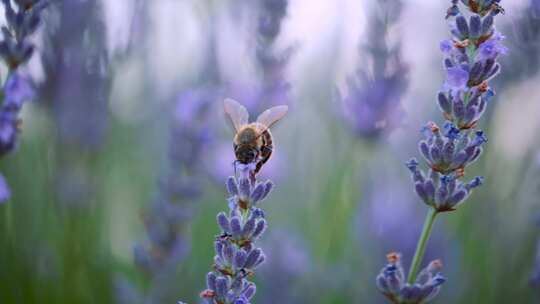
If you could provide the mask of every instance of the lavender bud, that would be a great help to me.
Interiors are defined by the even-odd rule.
[[[254,268],[254,267],[257,263],[262,253],[261,249],[257,248],[255,249],[254,249],[250,252],[249,253],[244,267],[250,269]]]
[[[255,228],[255,220],[256,219],[252,218],[248,220],[244,225],[242,232],[243,237],[246,238],[250,237],[253,232],[254,232]]]
[[[251,194],[251,200],[254,204],[255,203],[259,201],[263,198],[265,190],[265,185],[262,183],[258,183],[253,190],[253,191]]]
[[[212,272],[209,272],[207,275],[207,289],[215,291],[216,289],[216,280],[217,276]]]
[[[247,256],[244,250],[241,249],[237,251],[234,258],[234,264],[233,264],[236,269],[240,269],[243,268],[246,262],[247,258]]]
[[[241,198],[242,199],[247,200],[250,196],[251,191],[251,187],[250,182],[248,178],[240,178],[239,181],[239,194]]]
[[[220,212],[217,217],[217,220],[218,224],[223,232],[228,233],[230,233],[230,226],[229,221],[225,213],[221,212]]]
[[[468,38],[469,34],[469,28],[467,22],[467,20],[461,15],[456,18],[456,26],[461,36],[461,39],[465,39]]]
[[[226,186],[227,190],[229,194],[229,195],[234,196],[238,195],[238,187],[236,181],[237,180],[233,177],[231,176],[227,179]]]
[[[241,237],[242,233],[241,221],[239,217],[235,216],[230,220],[231,233],[235,239]]]
[[[215,283],[216,285],[216,290],[215,288],[216,294],[216,295],[218,298],[225,299],[225,298],[227,294],[228,285],[228,281],[227,278],[221,276],[217,278]]]
[[[259,238],[264,232],[266,228],[266,221],[263,219],[257,222],[255,229],[253,233],[252,238],[255,239]]]
[[[479,37],[481,33],[482,29],[482,21],[480,16],[475,14],[476,15],[472,15],[469,20],[470,32],[470,37],[474,39]]]
[[[256,292],[256,288],[255,284],[251,283],[248,283],[246,288],[245,288],[243,292],[243,296],[246,297],[249,301],[254,296]]]
[[[482,31],[481,35],[483,36],[487,36],[491,34],[493,25],[494,24],[494,20],[493,16],[489,15],[483,19],[482,24]]]

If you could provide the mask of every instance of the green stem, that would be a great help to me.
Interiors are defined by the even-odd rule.
[[[408,276],[407,283],[413,285],[416,279],[420,264],[421,264],[432,229],[435,218],[436,218],[437,212],[434,208],[430,208],[426,216],[422,232],[418,242],[411,266]]]

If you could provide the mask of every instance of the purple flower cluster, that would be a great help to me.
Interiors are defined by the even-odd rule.
[[[402,3],[398,0],[390,0],[378,5],[385,13],[373,13],[368,25],[368,42],[359,49],[371,60],[371,65],[362,64],[358,69],[355,76],[348,79],[348,93],[342,100],[345,118],[355,133],[364,138],[375,139],[397,127],[403,116],[403,110],[401,106],[401,100],[408,86],[408,67],[401,57],[401,47],[398,41],[395,46],[388,46],[388,28],[399,21]]]
[[[537,250],[536,254],[532,273],[530,277],[530,283],[533,287],[537,287],[540,286],[540,240],[538,240],[537,245]],[[540,223],[538,226],[540,227]]]
[[[465,201],[473,189],[481,185],[484,178],[478,176],[467,182],[461,181],[465,174],[465,168],[478,159],[482,152],[482,145],[488,140],[483,132],[475,129],[488,104],[495,94],[488,82],[500,72],[500,65],[496,62],[499,56],[508,52],[502,42],[504,37],[494,29],[494,17],[504,11],[497,0],[462,0],[463,5],[468,9],[467,18],[460,10],[458,0],[453,0],[446,16],[450,23],[452,39],[443,41],[440,46],[444,59],[443,65],[447,73],[447,78],[442,91],[438,93],[438,104],[446,121],[441,129],[437,124],[430,122],[422,130],[426,138],[419,142],[419,150],[429,167],[427,173],[421,170],[416,159],[409,160],[407,164],[413,179],[415,192],[430,208],[411,268],[407,283],[404,283],[403,271],[399,262],[401,256],[393,254],[389,259],[390,263],[383,270],[377,280],[379,289],[394,303],[424,303],[434,296],[430,289],[439,287],[445,280],[439,275],[425,277],[431,266],[421,272],[416,276],[435,217],[439,213],[455,210],[459,204]],[[415,279],[424,281],[423,285],[412,285]]]
[[[387,255],[388,263],[381,271],[376,280],[377,288],[393,303],[424,303],[429,301],[435,297],[439,292],[442,284],[447,280],[438,273],[443,264],[438,260],[432,261],[427,267],[420,271],[415,283],[411,285],[406,283],[405,272],[401,263],[401,255],[398,253],[391,253]]]
[[[232,98],[241,101],[245,104],[249,111],[255,113],[264,110],[273,105],[284,104],[288,103],[289,99],[290,84],[286,79],[285,71],[292,55],[294,52],[294,47],[289,47],[282,50],[278,50],[275,43],[281,31],[283,21],[287,14],[288,4],[288,0],[263,0],[257,1],[258,15],[257,22],[255,54],[255,64],[259,75],[253,83],[232,83],[227,90],[227,94]]]
[[[56,26],[45,32],[45,44],[41,59],[47,78],[40,86],[40,94],[47,103],[47,109],[52,115],[56,125],[59,143],[65,148],[86,152],[94,152],[102,148],[106,136],[109,123],[109,97],[112,87],[112,81],[114,74],[111,64],[110,54],[106,52],[106,28],[102,22],[102,5],[97,1],[63,1],[54,5],[55,15],[57,14]],[[62,160],[59,165],[62,172],[69,172],[73,164],[67,164]],[[67,183],[62,176],[58,176],[60,186]]]
[[[226,184],[229,195],[228,203],[230,210],[228,214],[222,212],[217,215],[217,221],[222,233],[216,237],[215,244],[214,271],[207,273],[207,289],[201,292],[201,296],[208,304],[248,304],[255,293],[256,285],[246,279],[253,275],[256,268],[264,262],[265,256],[261,248],[256,247],[255,243],[265,231],[267,226],[263,210],[258,208],[258,204],[267,197],[273,187],[272,181],[258,182],[253,174],[256,164],[240,165],[237,166],[238,177],[229,177]]]
[[[439,212],[452,210],[467,197],[471,190],[481,184],[482,178],[477,176],[470,182],[465,184],[458,179],[465,175],[465,167],[473,163],[482,154],[482,145],[488,140],[483,132],[475,129],[490,100],[494,97],[495,93],[487,82],[500,72],[500,66],[497,62],[499,55],[507,53],[507,48],[502,44],[503,36],[494,29],[494,17],[502,11],[498,1],[462,1],[471,12],[468,20],[461,12],[458,6],[458,0],[453,0],[446,18],[451,18],[450,25],[453,38],[442,42],[441,49],[444,55],[444,66],[447,72],[447,78],[442,91],[438,93],[438,103],[443,115],[447,120],[441,130],[435,123],[430,122],[422,130],[427,138],[419,142],[419,149],[431,169],[425,174],[417,168],[418,163],[414,158],[406,164],[412,173],[417,194],[428,204],[436,208]]]
[[[528,4],[512,22],[504,32],[512,33],[508,35],[508,44],[513,46],[512,53],[505,58],[505,71],[501,85],[508,85],[514,82],[527,79],[535,74],[540,67],[540,0],[529,0]],[[528,60],[523,60],[524,57]]]
[[[3,86],[2,95],[3,100],[0,106],[0,158],[11,152],[16,148],[18,133],[21,126],[21,121],[19,116],[23,103],[34,96],[34,92],[32,84],[29,78],[20,71],[19,67],[28,62],[34,52],[34,44],[28,39],[37,29],[41,20],[41,13],[48,3],[44,0],[21,0],[15,1],[16,7],[13,7],[10,0],[1,0],[5,10],[7,25],[2,26],[2,32],[3,36],[0,42],[0,55],[9,69],[9,73]],[[3,177],[0,176],[2,180],[0,184],[0,203],[10,198],[10,191]]]
[[[201,181],[200,170],[202,154],[209,141],[209,131],[206,122],[209,108],[214,99],[213,95],[205,90],[194,90],[183,93],[179,96],[170,126],[171,137],[169,149],[169,171],[161,181],[159,194],[148,210],[144,214],[143,218],[148,238],[147,242],[137,244],[134,248],[135,264],[153,278],[168,271],[175,269],[177,263],[185,257],[189,250],[189,242],[184,232],[186,221],[192,217],[191,205],[200,197],[200,189],[199,185]]]

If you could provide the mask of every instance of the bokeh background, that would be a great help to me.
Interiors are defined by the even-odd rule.
[[[410,263],[427,208],[416,197],[404,162],[418,153],[419,128],[428,120],[442,121],[434,95],[444,81],[439,42],[449,36],[444,14],[450,1],[412,0],[256,0],[53,0],[34,39],[38,48],[27,68],[36,86],[36,98],[23,109],[23,130],[17,152],[2,160],[0,169],[12,188],[11,199],[0,206],[0,303],[177,303],[197,303],[213,258],[213,240],[218,231],[214,215],[227,208],[224,180],[233,173],[232,131],[222,114],[222,99],[231,96],[247,106],[253,116],[274,104],[289,104],[290,114],[274,128],[276,152],[260,176],[274,180],[276,188],[263,204],[270,227],[261,241],[268,258],[255,277],[258,288],[254,303],[386,303],[373,283],[389,251],[402,251],[406,267]],[[487,180],[458,211],[438,217],[425,259],[442,258],[447,281],[435,303],[540,303],[540,257],[537,252],[540,218],[540,86],[540,0],[502,1],[507,13],[498,18],[498,29],[507,37],[508,55],[502,58],[503,72],[491,85],[499,92],[481,123],[490,140],[480,161],[474,164],[467,176],[484,175]]]

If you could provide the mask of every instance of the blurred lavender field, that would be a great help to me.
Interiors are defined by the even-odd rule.
[[[274,153],[257,178],[275,183],[270,196],[259,204],[268,227],[257,241],[266,259],[248,279],[258,286],[251,303],[388,303],[374,283],[388,252],[401,251],[405,268],[409,269],[427,209],[415,193],[405,162],[418,154],[421,127],[440,116],[436,95],[445,79],[440,42],[450,36],[444,17],[452,1],[410,0],[50,0],[42,7],[45,0],[2,0],[3,9],[9,3],[29,21],[1,15],[1,25],[7,25],[0,48],[4,63],[0,71],[3,86],[0,124],[0,303],[206,303],[199,295],[206,287],[206,277],[214,262],[214,241],[221,236],[215,214],[229,210],[225,182],[234,173],[233,130],[223,112],[223,100],[230,97],[245,105],[253,119],[265,109],[285,103],[290,108],[286,117],[272,128],[275,146]],[[502,73],[489,84],[497,91],[479,125],[489,136],[482,158],[467,168],[467,181],[480,174],[485,182],[453,213],[438,216],[422,266],[435,259],[442,260],[446,282],[433,303],[540,303],[540,125],[540,0],[501,1],[506,13],[497,16],[496,27],[506,38],[507,54],[499,58]]]

